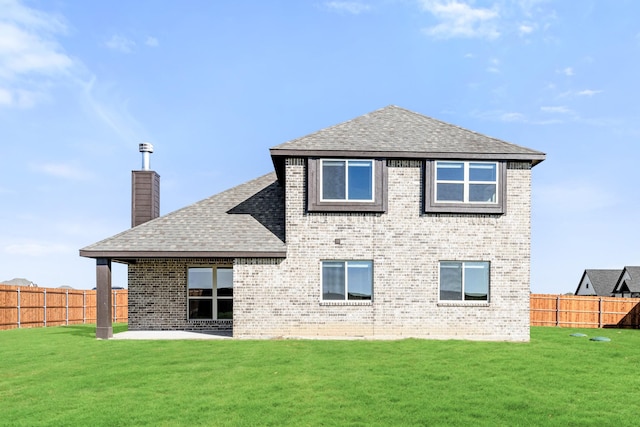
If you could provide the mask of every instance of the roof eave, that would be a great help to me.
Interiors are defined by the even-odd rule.
[[[326,156],[339,157],[361,157],[382,158],[405,159],[476,159],[497,160],[530,161],[533,167],[546,159],[546,154],[541,152],[527,153],[481,153],[459,152],[431,152],[409,151],[364,151],[342,150],[320,150],[284,149],[272,148],[270,151],[278,179],[281,179],[279,168],[283,168],[283,160],[287,157],[322,157]]]
[[[106,258],[127,260],[128,259],[157,258],[286,258],[286,251],[134,251],[112,250],[80,250],[80,256],[88,258]]]

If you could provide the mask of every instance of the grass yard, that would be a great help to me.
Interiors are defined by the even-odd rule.
[[[311,341],[289,340],[259,341],[99,341],[94,338],[94,325],[74,326],[0,331],[0,425],[158,426],[191,425],[235,426],[250,425],[357,425],[361,426],[380,425],[480,425],[637,426],[640,412],[640,330],[592,330],[532,327],[530,344],[416,340],[384,341]],[[596,342],[569,336],[574,332],[611,338],[611,342]],[[116,325],[114,332],[125,330],[127,325]]]

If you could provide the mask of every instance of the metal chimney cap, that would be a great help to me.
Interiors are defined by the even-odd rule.
[[[139,146],[139,151],[144,153],[145,152],[149,153],[153,153],[153,145],[150,143],[140,143]]]

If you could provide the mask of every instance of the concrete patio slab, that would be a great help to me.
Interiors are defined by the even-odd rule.
[[[112,339],[121,340],[204,340],[227,339],[232,339],[232,332],[223,332],[213,331],[209,332],[183,331],[126,331],[114,334]]]

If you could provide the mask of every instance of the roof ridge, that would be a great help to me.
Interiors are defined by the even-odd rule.
[[[374,155],[381,152],[386,156],[419,157],[444,155],[448,158],[483,155],[485,159],[491,156],[505,160],[529,160],[534,165],[544,160],[546,154],[535,150],[453,124],[392,104],[272,147],[270,150],[272,157],[309,155],[314,156],[330,153],[343,156],[353,152],[362,155]]]

